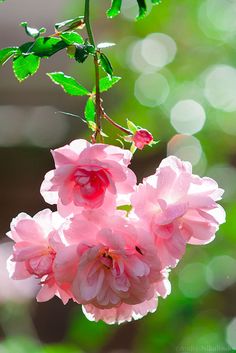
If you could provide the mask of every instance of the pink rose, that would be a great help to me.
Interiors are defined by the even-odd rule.
[[[146,224],[146,228],[155,235],[158,254],[161,259],[163,266],[170,266],[174,267],[182,257],[185,251],[186,243],[195,244],[206,244],[213,240],[220,224],[225,222],[225,213],[222,207],[216,203],[222,196],[223,190],[218,188],[217,183],[212,179],[206,177],[202,178],[192,174],[192,169],[190,163],[184,162],[173,156],[170,156],[162,161],[159,167],[154,175],[145,178],[131,198],[134,209],[134,215],[139,218],[142,224]]]
[[[158,297],[161,296],[164,298],[171,292],[170,283],[166,276],[166,278],[156,285],[156,288],[154,288],[154,294],[152,298],[143,302],[139,304],[131,305],[123,303],[117,306],[107,309],[102,309],[97,307],[92,304],[87,304],[82,306],[83,311],[86,317],[91,321],[97,321],[101,320],[109,324],[113,324],[117,323],[120,324],[126,321],[130,322],[133,318],[135,320],[140,319],[149,313],[153,313],[156,311],[158,303]],[[164,274],[167,276],[167,273]]]
[[[151,133],[148,130],[144,129],[140,129],[136,131],[132,139],[136,147],[141,150],[147,145],[148,145],[153,141],[153,137]]]
[[[155,249],[154,237],[143,229],[136,227],[135,222],[129,221],[123,217],[123,213],[118,211],[114,216],[107,217],[103,217],[101,222],[96,222],[97,216],[95,211],[89,214],[76,215],[71,221],[69,220],[63,230],[65,239],[71,248],[77,244],[78,264],[77,271],[73,280],[71,290],[75,299],[87,308],[95,307],[95,311],[99,309],[103,310],[106,309],[115,312],[117,307],[123,308],[130,314],[124,314],[130,319],[132,318],[133,306],[144,303],[143,306],[146,307],[145,303],[151,300],[155,297],[155,306],[157,295],[167,295],[166,291],[163,292],[163,284],[166,279],[166,276],[160,262]],[[61,279],[65,280],[66,273],[63,273]],[[151,310],[147,309],[144,314]],[[61,280],[59,275],[58,282]]]
[[[37,301],[45,301],[50,299],[55,295],[61,298],[64,303],[65,303],[69,300],[70,296],[67,290],[68,286],[63,284],[60,288],[55,281],[54,272],[54,263],[57,251],[62,249],[64,246],[59,238],[57,230],[60,226],[63,220],[56,212],[52,213],[48,208],[36,214],[32,219],[28,214],[21,213],[11,221],[11,230],[7,234],[15,243],[13,247],[13,254],[8,260],[8,270],[12,279],[24,279],[33,276],[39,279],[42,287],[37,296]]]
[[[136,179],[135,175],[128,167],[132,155],[129,151],[113,146],[102,144],[91,144],[84,140],[76,140],[67,145],[57,149],[52,152],[54,158],[56,169],[47,173],[41,187],[41,192],[46,202],[53,204],[57,203],[59,212],[63,215],[73,214],[81,211],[81,208],[88,208],[92,209],[102,207],[108,209],[115,208],[116,203],[120,204],[126,202],[130,193],[132,192],[136,183]]]

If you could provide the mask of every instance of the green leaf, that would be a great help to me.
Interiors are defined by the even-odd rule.
[[[152,4],[157,5],[161,3],[163,1],[161,0],[151,0]]]
[[[75,59],[75,57],[76,47],[73,45],[69,46],[67,48],[67,55],[68,55],[70,59]]]
[[[38,30],[39,29],[29,27],[27,22],[23,22],[22,21],[21,26],[25,28],[25,30],[26,34],[35,39],[39,37],[40,35],[41,34],[46,32],[46,29],[44,28],[43,27]]]
[[[84,17],[83,16],[79,16],[73,19],[71,19],[58,23],[56,23],[55,26],[54,25],[56,31],[65,31],[75,29],[80,27],[84,23],[83,21]]]
[[[76,32],[73,31],[69,32],[62,32],[60,35],[61,39],[68,45],[79,44],[83,44],[84,42],[84,41],[81,35],[80,35]]]
[[[96,53],[96,49],[92,44],[88,42],[88,40],[85,41],[85,46],[88,53],[94,55]]]
[[[122,0],[112,0],[112,3],[110,8],[107,12],[107,17],[112,18],[116,16],[120,13],[121,8]]]
[[[113,69],[111,64],[109,60],[105,54],[101,53],[100,56],[100,60],[101,66],[106,73],[107,73],[110,78],[112,77],[113,73]]]
[[[44,37],[40,37],[35,40],[35,42],[29,42],[25,43],[19,48],[22,54],[27,54],[32,53],[40,57],[45,57],[47,58],[51,56],[57,52],[67,47],[67,45],[64,41],[59,38]]]
[[[145,0],[137,0],[139,8],[139,15],[137,17],[138,20],[142,19],[146,16],[147,10],[147,8]]]
[[[90,93],[87,89],[78,83],[73,77],[65,75],[63,72],[56,72],[52,73],[49,73],[47,74],[55,84],[57,84],[61,86],[67,94],[75,96],[82,96],[89,95]]]
[[[35,54],[30,54],[28,55],[21,55],[17,57],[13,60],[13,70],[16,77],[19,81],[24,81],[27,77],[31,76],[36,73],[39,67],[40,63],[40,58],[34,55]]]
[[[131,121],[127,119],[127,126],[130,131],[134,134],[135,134],[138,129],[138,126],[137,126]]]
[[[1,50],[0,51],[0,65],[2,65],[7,62],[8,59],[11,58],[11,57],[19,52],[19,48],[17,47],[7,47],[9,48],[5,48]]]
[[[99,43],[97,46],[98,49],[102,49],[114,46],[117,44],[113,43],[103,42],[105,43]]]
[[[99,82],[100,92],[104,92],[108,90],[114,85],[118,82],[120,81],[121,77],[115,76],[114,75],[111,79],[108,77],[101,78]],[[94,87],[93,91],[95,94],[96,89]]]
[[[87,58],[89,54],[88,50],[87,49],[86,45],[76,45],[75,53],[74,56],[76,61],[80,63],[83,63]]]
[[[53,55],[57,52],[65,48],[66,48],[67,44],[59,38],[44,37],[44,38],[37,38],[31,50],[34,54],[40,57],[49,57]]]
[[[94,102],[92,98],[89,98],[86,103],[84,114],[85,114],[86,121],[88,122],[90,121],[95,122],[95,117],[96,113],[95,106]]]

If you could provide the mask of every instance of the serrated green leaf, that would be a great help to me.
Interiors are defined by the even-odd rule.
[[[111,64],[109,60],[105,54],[101,53],[100,56],[100,60],[101,66],[106,73],[107,73],[109,77],[112,77],[113,73],[113,69]]]
[[[146,16],[147,12],[147,8],[145,0],[137,0],[139,8],[139,15],[137,16],[137,20],[143,19]]]
[[[99,84],[100,91],[101,93],[106,91],[108,90],[114,85],[118,82],[120,81],[121,77],[114,76],[110,79],[109,77],[105,77],[100,79]],[[96,89],[94,86],[93,92],[95,93]]]
[[[98,49],[102,49],[111,47],[117,45],[115,43],[111,43],[105,42],[103,43],[99,43],[97,46]]]
[[[11,58],[11,57],[19,52],[19,48],[17,47],[7,47],[9,48],[4,48],[0,50],[0,65],[2,65],[7,62],[8,59]]]
[[[108,9],[107,13],[107,17],[112,18],[116,16],[120,13],[121,8],[122,0],[112,0],[111,6],[110,9]]]
[[[62,31],[75,29],[80,27],[83,23],[84,16],[79,16],[73,19],[71,19],[58,23],[57,22],[54,26],[56,31]]]
[[[53,55],[57,52],[67,47],[67,45],[64,41],[59,38],[44,37],[40,37],[35,40],[35,42],[29,42],[25,43],[21,46],[19,48],[22,53],[23,54],[27,54],[32,53],[40,57],[49,57]]]
[[[27,22],[23,22],[22,21],[21,26],[25,28],[25,30],[26,34],[35,39],[39,37],[40,35],[41,34],[46,32],[46,29],[42,27],[42,28],[39,29],[39,30],[35,28],[29,27]]]
[[[95,122],[95,117],[96,113],[95,106],[94,102],[92,98],[89,98],[86,103],[84,114],[85,114],[86,121],[88,122],[90,121]]]
[[[31,76],[36,73],[39,67],[40,63],[40,58],[34,55],[35,54],[30,54],[28,55],[21,55],[17,57],[13,60],[13,70],[16,77],[19,81],[24,81],[27,77]]]
[[[44,37],[44,38],[37,38],[31,50],[34,54],[40,57],[49,57],[53,55],[57,52],[65,48],[66,48],[67,44],[62,40],[59,38]]]
[[[61,86],[67,94],[75,96],[82,96],[89,95],[90,93],[87,89],[77,82],[73,77],[65,75],[63,72],[56,72],[52,73],[49,73],[47,74],[55,84],[57,84]]]
[[[69,32],[62,32],[60,35],[61,39],[68,45],[79,44],[83,44],[84,42],[84,41],[81,35],[80,35],[76,32],[73,31]]]

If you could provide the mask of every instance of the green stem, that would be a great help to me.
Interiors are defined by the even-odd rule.
[[[85,0],[84,18],[84,20],[90,43],[95,47],[95,42],[94,40],[92,31],[90,23],[90,0]]]
[[[99,83],[100,78],[99,67],[99,60],[97,52],[96,52],[94,56],[95,77],[95,83],[96,93],[95,97],[96,115],[96,124],[97,126],[95,134],[95,140],[98,135],[99,135],[101,139],[101,101]],[[85,24],[88,36],[88,38],[91,44],[95,47],[96,47],[90,22],[90,0],[85,0],[84,19]]]

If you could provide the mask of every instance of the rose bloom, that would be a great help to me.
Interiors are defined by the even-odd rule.
[[[151,133],[148,130],[144,129],[138,129],[133,136],[132,140],[133,140],[135,147],[136,147],[141,150],[147,145],[148,145],[153,141],[153,137]]]
[[[11,278],[19,280],[33,276],[40,280],[41,288],[37,296],[37,301],[47,301],[56,295],[62,300],[65,305],[71,296],[69,292],[69,287],[62,283],[59,288],[54,276],[54,263],[56,255],[58,251],[63,251],[64,247],[58,235],[58,230],[63,220],[56,212],[52,213],[48,208],[39,212],[32,218],[25,213],[21,213],[11,221],[11,229],[7,234],[15,243],[13,247],[13,254],[9,257],[7,265],[9,273]]]
[[[63,215],[75,214],[80,212],[82,208],[92,209],[102,207],[108,210],[115,208],[116,203],[121,204],[128,202],[129,195],[134,189],[136,182],[136,176],[128,167],[132,155],[129,151],[114,146],[103,144],[91,144],[84,140],[76,140],[67,145],[51,152],[54,158],[56,169],[49,171],[46,175],[41,187],[41,192],[46,202],[50,204],[58,204],[58,211]]]
[[[139,185],[136,192],[132,195],[131,199],[133,208],[133,216],[139,218],[140,222],[155,236],[157,251],[163,266],[170,266],[174,267],[184,254],[187,243],[196,245],[207,244],[213,240],[220,224],[225,222],[225,213],[222,207],[216,203],[222,196],[223,190],[218,188],[217,184],[213,179],[206,177],[202,178],[192,174],[192,168],[190,163],[182,161],[174,156],[170,156],[162,161],[155,174],[144,179],[142,184]]]
[[[77,259],[71,259],[71,268],[76,261],[77,270],[71,283],[71,290],[76,301],[84,305],[84,311],[89,319],[97,321],[101,319],[108,323],[129,321],[133,318],[138,318],[156,310],[158,296],[166,297],[170,291],[170,287],[165,270],[161,265],[155,249],[154,236],[143,229],[135,226],[135,222],[129,221],[123,217],[123,212],[117,211],[115,215],[108,217],[104,216],[100,222],[95,221],[99,218],[96,211],[74,216],[63,229],[64,236],[69,248],[77,246]],[[55,275],[58,282],[68,282],[66,270],[57,274],[56,268],[64,268],[64,259],[68,268],[70,259],[65,260],[62,255],[55,260]]]

